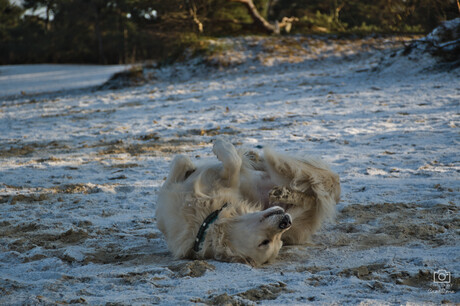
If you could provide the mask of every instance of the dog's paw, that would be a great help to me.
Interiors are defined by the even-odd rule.
[[[269,195],[269,201],[270,205],[276,205],[280,204],[287,205],[296,205],[294,206],[302,205],[302,206],[309,202],[313,198],[306,194],[300,191],[294,190],[289,187],[283,186],[276,186],[270,190]]]
[[[230,143],[226,141],[221,138],[217,138],[214,142],[213,148],[213,152],[217,157],[224,165],[224,167],[229,168],[234,168],[239,170],[242,162],[240,157],[237,152],[234,146]]]
[[[224,157],[230,154],[237,154],[236,151],[236,150],[232,144],[226,141],[221,138],[217,138],[214,142],[213,147],[213,151],[217,156],[220,160],[220,156]]]
[[[262,159],[258,153],[254,151],[250,150],[252,151],[249,151],[245,152],[245,156],[252,162],[255,163],[259,163],[263,160]]]
[[[276,186],[270,190],[269,195],[269,199],[270,203],[278,202],[281,203],[289,203],[292,197],[293,193],[291,189],[287,187],[283,186]]]

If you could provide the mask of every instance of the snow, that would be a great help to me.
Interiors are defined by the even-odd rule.
[[[394,45],[351,53],[357,42],[322,41],[317,50],[309,50],[293,61],[272,53],[273,60],[266,61],[246,50],[233,51],[243,61],[225,68],[210,67],[198,60],[154,70],[157,81],[143,86],[110,91],[72,90],[102,84],[118,67],[104,69],[85,66],[1,66],[0,131],[0,304],[106,303],[141,304],[243,303],[284,304],[387,304],[460,302],[458,290],[459,256],[459,142],[460,70],[420,70],[412,60],[400,58],[385,69],[375,69],[383,56],[388,59]],[[267,144],[283,151],[321,156],[341,176],[342,192],[336,220],[319,231],[309,245],[284,247],[275,263],[256,268],[236,263],[189,261],[172,259],[154,219],[157,192],[168,172],[169,163],[176,153],[187,154],[197,160],[213,158],[211,141],[218,134],[237,145],[244,144],[256,151]],[[433,283],[433,272],[443,268],[453,276],[450,286]],[[322,47],[329,53],[339,44],[343,50],[318,58]],[[253,46],[265,39],[253,38]]]
[[[0,66],[0,97],[24,94],[33,94],[60,91],[61,90],[78,89],[100,85],[109,79],[109,77],[115,73],[127,69],[126,65],[99,66],[97,65],[60,65],[41,64],[37,65],[10,65]]]

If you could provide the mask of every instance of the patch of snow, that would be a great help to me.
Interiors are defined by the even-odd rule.
[[[98,66],[99,65],[66,65],[38,64],[36,65],[10,65],[0,66],[0,96],[11,96],[25,94],[34,94],[52,92],[73,89],[79,89],[101,85],[111,77],[115,73],[128,69],[130,67],[126,65]]]

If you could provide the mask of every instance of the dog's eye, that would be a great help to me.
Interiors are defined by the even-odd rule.
[[[268,245],[270,242],[271,241],[267,239],[263,241],[262,242],[259,246],[261,246]]]

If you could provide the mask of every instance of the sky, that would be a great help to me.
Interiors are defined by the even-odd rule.
[[[24,13],[27,15],[40,15],[45,16],[45,9],[42,8],[34,11],[32,10],[28,10]],[[10,2],[18,5],[22,5],[23,3],[23,1],[21,0],[10,0]],[[53,17],[51,16],[50,16],[51,18]]]

